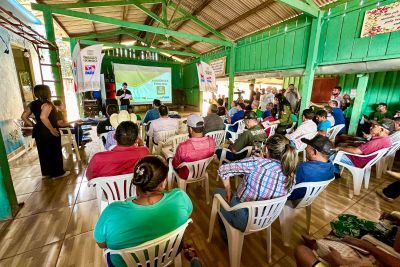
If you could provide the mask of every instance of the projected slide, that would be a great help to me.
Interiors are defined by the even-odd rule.
[[[131,92],[135,104],[151,104],[154,99],[159,99],[164,103],[172,103],[171,80],[171,68],[145,66],[122,64],[113,64],[116,86],[117,90],[121,88],[124,81],[128,84],[128,88]]]

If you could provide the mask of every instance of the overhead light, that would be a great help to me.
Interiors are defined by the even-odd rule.
[[[23,51],[23,53],[24,57],[25,57],[29,58],[30,56],[30,55],[29,51],[25,48]]]

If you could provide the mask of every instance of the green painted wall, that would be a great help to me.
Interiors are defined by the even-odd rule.
[[[166,67],[171,67],[172,83],[172,89],[182,89],[182,81],[181,64],[173,62],[162,62],[146,60],[139,60],[130,58],[126,58],[110,56],[104,56],[102,63],[101,69],[101,73],[112,73],[112,63],[124,64],[139,65],[147,66]]]
[[[196,64],[196,62],[190,62],[192,63],[184,64],[182,67],[183,80],[182,80],[186,98],[186,104],[189,105],[195,106],[199,106],[200,100],[199,84],[198,79]]]
[[[366,115],[370,115],[375,109],[377,104],[381,102],[387,103],[389,110],[393,111],[400,108],[400,71],[392,71],[390,72],[384,72],[370,73],[366,94],[364,100],[362,109],[362,113]],[[357,84],[357,79],[355,74],[347,74],[342,76],[341,74],[339,84],[341,87],[342,85],[343,93],[350,93],[351,88],[356,88]]]
[[[318,64],[336,64],[341,63],[365,61],[394,58],[400,56],[400,31],[378,35],[371,37],[360,38],[361,30],[366,10],[375,9],[378,2],[383,6],[397,1],[396,0],[372,1],[365,1],[361,7],[359,1],[352,0],[347,3],[339,4],[327,11],[322,23],[320,47],[318,60]]]

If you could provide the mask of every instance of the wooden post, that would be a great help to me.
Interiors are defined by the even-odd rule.
[[[229,88],[228,94],[228,98],[229,106],[229,108],[233,100],[234,88],[235,70],[236,46],[234,45],[230,48],[229,65],[229,84],[228,88]]]
[[[356,96],[354,100],[353,108],[351,116],[349,128],[348,133],[351,134],[356,134],[358,125],[361,118],[361,115],[362,107],[369,79],[369,74],[357,74],[358,80],[356,92]]]
[[[18,204],[15,192],[12,181],[6,152],[1,131],[0,132],[0,221],[3,220],[10,219],[12,216],[18,209]]]
[[[304,109],[308,108],[311,98],[313,83],[315,72],[318,53],[320,37],[321,29],[321,25],[323,14],[321,10],[317,18],[313,18],[312,23],[310,37],[310,41],[309,45],[307,58],[305,72],[304,71],[303,87],[301,93],[301,100],[300,113],[301,115]],[[301,122],[302,118],[303,117],[299,116],[299,125]]]

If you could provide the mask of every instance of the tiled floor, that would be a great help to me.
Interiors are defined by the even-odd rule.
[[[34,149],[26,155],[10,163],[15,188],[19,201],[25,203],[14,220],[0,222],[0,266],[106,266],[102,253],[93,240],[93,229],[99,214],[93,188],[87,186],[87,182],[83,175],[85,164],[81,166],[73,161],[72,157],[65,161],[65,165],[73,174],[66,178],[55,180],[41,179],[36,150]],[[353,196],[352,183],[349,173],[345,171],[342,179],[332,182],[328,187],[313,204],[311,232],[313,236],[317,238],[326,235],[330,230],[329,222],[342,212],[355,214],[367,219],[376,220],[381,212],[399,209],[400,200],[390,203],[384,201],[376,196],[375,189],[382,187],[395,180],[384,174],[381,180],[376,179],[373,170],[369,190],[363,189],[360,196]],[[229,266],[227,245],[220,236],[218,225],[215,229],[211,246],[206,240],[211,205],[205,203],[204,189],[199,186],[189,185],[188,192],[194,204],[193,224],[189,226],[185,236],[185,242],[192,244],[197,250],[205,266]],[[266,246],[265,233],[260,232],[245,237],[242,256],[242,266],[268,266],[266,262]],[[295,266],[293,256],[293,248],[284,247],[281,240],[279,220],[272,225],[273,255],[272,266]],[[300,242],[300,235],[306,232],[305,210],[297,210],[292,241],[292,247]],[[209,169],[211,191],[223,185],[215,180],[217,164],[213,162]],[[81,150],[81,154],[85,160],[85,152]],[[188,266],[188,262],[184,261],[184,266]]]

